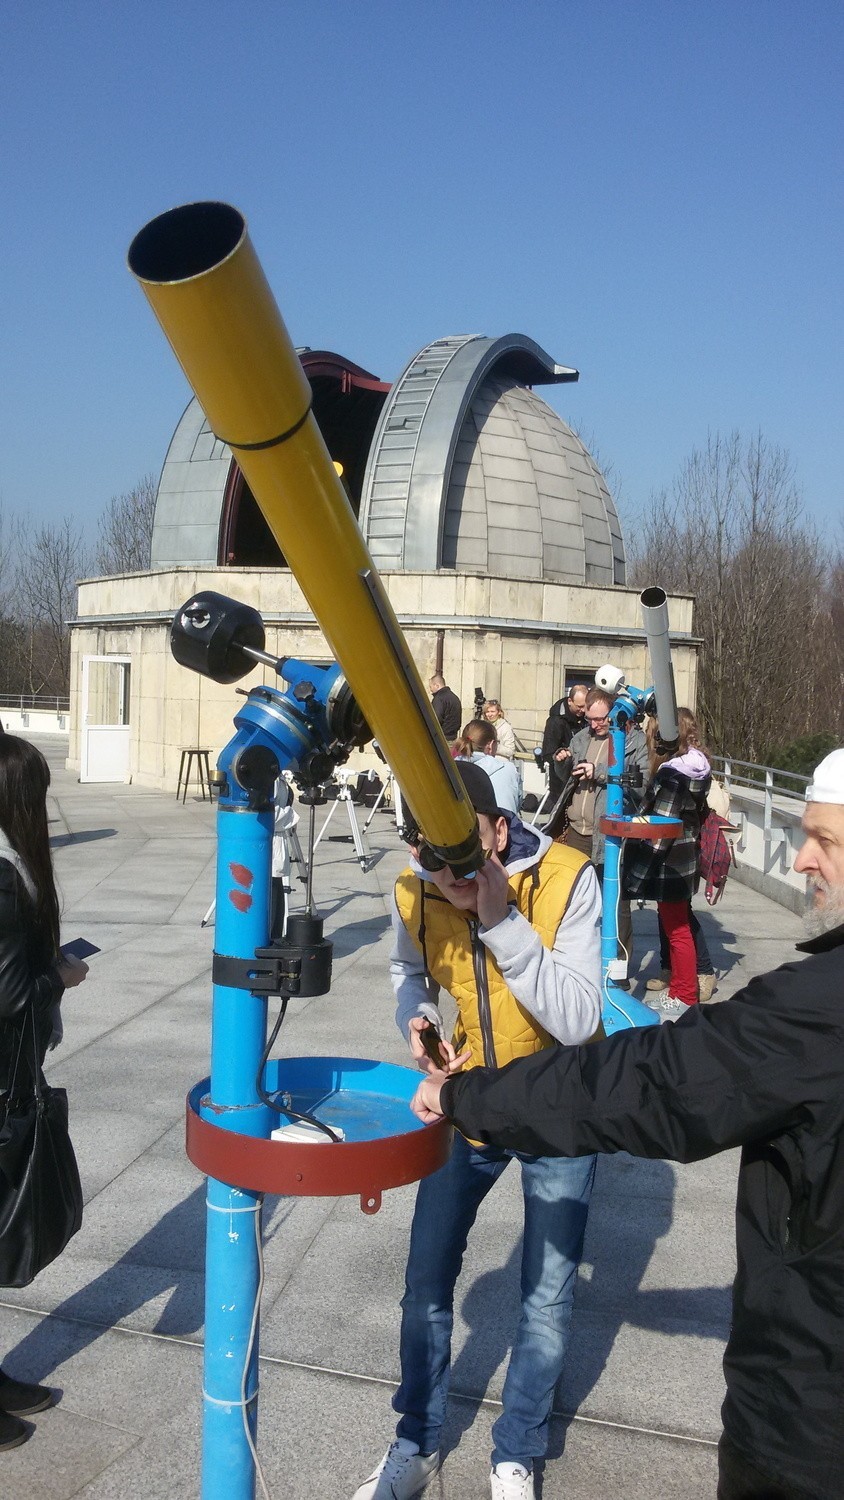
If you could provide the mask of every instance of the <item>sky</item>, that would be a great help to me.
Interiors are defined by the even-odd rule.
[[[222,198],[240,207],[295,344],[334,350],[390,381],[425,343],[448,334],[528,334],[560,363],[580,369],[580,383],[541,391],[611,468],[624,519],[670,480],[711,431],[757,433],[790,452],[808,516],[830,533],[844,511],[842,389],[842,120],[844,5],[832,0],[347,0],[5,0],[0,9],[0,184],[5,223],[0,245],[0,499],[6,511],[54,523],[73,514],[92,536],[103,505],[160,466],[190,391],[125,260],[133,235],[156,213],[196,198]]]

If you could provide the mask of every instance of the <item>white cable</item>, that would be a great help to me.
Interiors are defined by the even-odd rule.
[[[625,1011],[617,996],[621,991],[616,991],[611,997],[608,986],[611,960],[608,960],[606,969],[603,975],[602,982],[603,992],[606,998],[607,1003],[614,1006],[633,1028],[636,1024],[632,1017]],[[617,945],[621,946],[624,951],[626,961],[629,967],[630,956],[625,946],[618,937],[618,915],[620,907],[621,893],[621,872],[624,840],[622,840],[619,852],[619,859],[615,918],[616,938]]]
[[[228,1206],[224,1207],[213,1203],[206,1197],[205,1204],[206,1208],[210,1211],[215,1211],[228,1216],[236,1214],[253,1213],[260,1213],[260,1202],[252,1206],[235,1208]]]
[[[259,1276],[252,1316],[249,1338],[244,1363],[241,1385],[241,1408],[244,1430],[261,1490],[265,1500],[271,1499],[250,1427],[247,1406],[246,1390],[250,1363],[255,1342],[265,1275],[263,1253],[261,1212],[263,1205],[263,1194],[258,1199],[254,1221],[259,1270]]]
[[[627,978],[630,978],[629,974],[630,954],[625,945],[621,940],[619,934],[619,918],[620,904],[622,896],[622,883],[621,876],[622,862],[624,847],[623,839],[619,855],[619,869],[617,881],[617,892],[615,920],[617,945],[621,947],[623,951],[625,961],[628,967],[628,973]]]

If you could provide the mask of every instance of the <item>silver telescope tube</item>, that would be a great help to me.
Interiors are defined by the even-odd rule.
[[[644,590],[640,597],[644,625],[650,658],[660,737],[666,743],[678,739],[677,705],[669,635],[667,594],[661,587],[651,587]]]

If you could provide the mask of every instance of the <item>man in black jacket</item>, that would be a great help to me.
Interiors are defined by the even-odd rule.
[[[446,684],[441,674],[435,674],[430,678],[429,685],[432,696],[432,704],[436,718],[441,726],[446,739],[451,742],[457,737],[462,726],[462,708],[459,698]]]
[[[563,790],[571,772],[570,743],[575,734],[585,726],[585,705],[588,688],[583,683],[570,687],[567,698],[558,700],[550,709],[543,733],[542,756],[548,767],[550,798],[548,803],[552,806],[557,801]]]
[[[625,1032],[587,1048],[561,1048],[515,1062],[495,1074],[479,1068],[447,1080],[440,1074],[420,1085],[413,1107],[425,1121],[444,1113],[468,1136],[515,1150],[568,1155],[625,1150],[639,1156],[692,1161],[741,1145],[737,1203],[737,1273],[733,1291],[733,1319],[724,1361],[727,1390],[720,1447],[718,1500],[839,1500],[844,1492],[844,748],[828,755],[815,772],[803,820],[805,840],[793,867],[807,875],[807,958],[760,977],[724,1004],[692,1007],[675,1025]]]

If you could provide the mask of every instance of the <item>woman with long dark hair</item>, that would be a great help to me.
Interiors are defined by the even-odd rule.
[[[49,843],[46,795],[50,782],[49,766],[39,750],[23,738],[0,732],[0,1135],[9,1110],[33,1094],[35,1066],[40,1071],[48,1047],[57,1045],[62,1035],[60,1004],[64,989],[80,984],[89,970],[79,959],[63,957],[59,947],[59,909]],[[20,1419],[52,1406],[55,1394],[49,1388],[17,1381],[0,1370],[0,1450],[16,1447],[31,1435],[32,1428]]]

